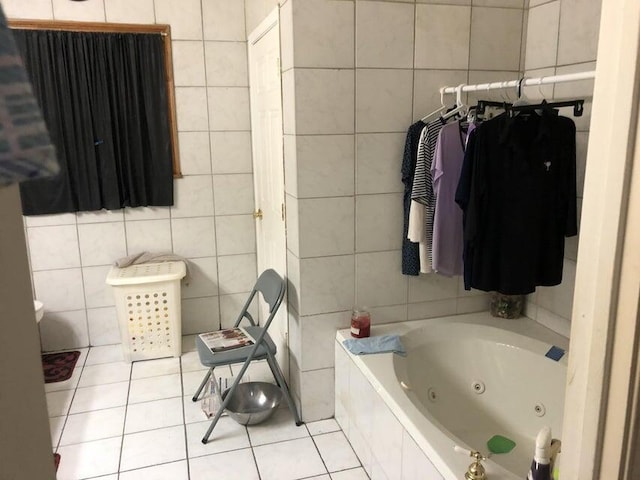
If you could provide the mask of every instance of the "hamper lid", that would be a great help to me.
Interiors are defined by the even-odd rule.
[[[120,268],[116,266],[112,266],[107,276],[106,281],[107,284],[116,286],[121,285],[129,285],[147,283],[153,283],[180,279],[186,276],[186,267],[184,262],[180,261],[170,261],[172,262],[150,263],[132,265],[128,267]]]

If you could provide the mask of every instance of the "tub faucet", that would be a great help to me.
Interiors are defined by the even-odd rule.
[[[467,471],[464,476],[464,480],[487,480],[487,477],[485,469],[481,462],[487,459],[481,453],[477,451],[473,451],[465,449],[456,445],[454,448],[456,452],[465,454],[474,458],[474,462],[470,464]]]

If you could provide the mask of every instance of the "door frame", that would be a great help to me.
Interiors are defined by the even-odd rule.
[[[283,218],[285,240],[284,263],[282,272],[286,281],[288,274],[288,265],[286,261],[288,239],[286,217],[284,209],[285,202],[286,180],[284,164],[284,108],[282,102],[283,95],[282,86],[281,68],[280,67],[282,55],[281,47],[280,18],[280,7],[277,5],[247,37],[247,56],[249,77],[250,76],[252,57],[252,46],[274,29],[276,29],[279,41],[279,49],[278,72],[280,76],[280,99],[282,136],[279,140],[281,144],[282,155],[281,162],[283,177],[282,204],[283,208],[282,212]],[[284,337],[284,346],[288,351],[289,347],[288,302],[286,291],[285,296],[280,307],[285,319],[282,326]],[[257,185],[255,178],[256,173],[253,137],[255,129],[252,116],[252,163],[254,179],[254,196],[256,203],[258,198]],[[288,377],[289,367],[288,362],[289,356],[286,354],[287,364],[282,366],[284,371],[285,377]],[[257,237],[258,232],[256,228],[256,263],[258,263],[258,250],[259,243]],[[250,102],[251,112],[254,112],[254,98],[250,95]],[[251,94],[251,79],[249,78],[250,84],[250,92]]]
[[[638,181],[631,183],[632,168],[640,169],[640,156],[636,150],[638,111],[638,86],[640,78],[640,4],[636,0],[603,0],[584,194],[572,319],[570,351],[565,399],[561,469],[561,478],[585,480],[621,478],[628,445],[633,436],[628,421],[632,412],[635,383],[633,368],[638,352],[634,340],[637,329],[638,298],[637,285],[639,271],[627,268],[627,255],[638,256],[638,246],[629,249],[632,228],[637,228],[637,221],[627,214],[638,209],[628,201],[638,201]],[[636,286],[635,302],[629,301]]]

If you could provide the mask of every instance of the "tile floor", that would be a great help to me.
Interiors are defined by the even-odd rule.
[[[204,446],[200,441],[209,423],[200,407],[200,402],[192,403],[191,397],[205,373],[192,347],[194,338],[185,336],[182,357],[130,363],[123,363],[120,346],[96,347],[84,349],[71,378],[67,381],[45,385],[53,447],[61,456],[57,480],[99,479],[104,480],[195,480],[216,478],[223,480],[368,480],[367,475],[337,423],[332,419],[315,422],[296,427],[288,408],[281,408],[265,423],[247,428],[226,417],[221,418],[208,444]],[[274,381],[265,363],[255,363],[249,371],[250,380]],[[215,372],[231,376],[234,368]]]

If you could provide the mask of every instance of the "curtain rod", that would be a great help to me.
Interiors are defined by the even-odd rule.
[[[453,94],[458,93],[458,90],[461,86],[461,92],[466,92],[483,91],[499,89],[524,87],[525,86],[536,86],[548,84],[552,84],[583,80],[594,79],[596,73],[593,69],[592,71],[588,71],[573,73],[558,75],[530,78],[523,77],[523,78],[516,80],[469,85],[462,84],[456,87],[442,87],[440,90],[441,94]]]

